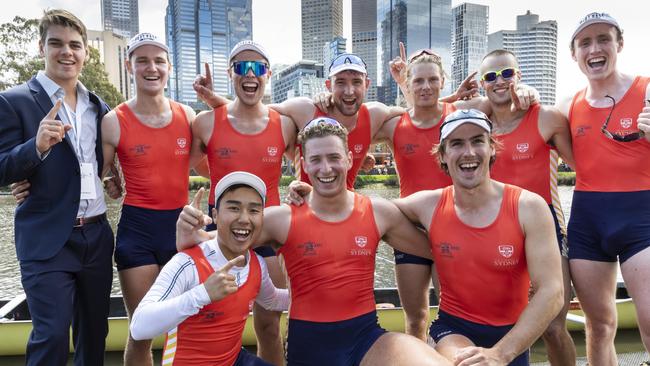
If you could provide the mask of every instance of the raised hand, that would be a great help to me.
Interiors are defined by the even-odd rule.
[[[510,82],[509,87],[512,102],[511,107],[511,111],[524,110],[528,110],[530,106],[534,104],[539,103],[539,96],[537,91],[533,88],[524,84],[520,84],[515,88],[514,84]]]
[[[13,195],[16,200],[16,204],[21,204],[26,198],[29,194],[29,190],[30,185],[29,181],[26,179],[21,181],[10,184],[11,192],[12,196]]]
[[[237,291],[238,285],[234,275],[228,273],[231,268],[235,266],[241,266],[245,265],[245,256],[240,255],[226,263],[222,268],[216,271],[208,277],[208,279],[204,282],[204,286],[212,302],[220,300]]]
[[[287,197],[285,199],[286,203],[297,206],[301,206],[305,201],[304,197],[308,195],[312,190],[312,186],[307,183],[298,180],[294,180],[289,184]]]
[[[211,236],[202,228],[206,225],[212,223],[212,219],[208,216],[204,214],[200,207],[201,202],[205,189],[201,188],[196,194],[192,202],[184,207],[178,218],[176,228],[176,246],[179,251],[190,247],[204,241],[211,239]]]
[[[455,92],[456,100],[469,100],[475,97],[479,96],[479,87],[478,82],[475,78],[478,71],[474,71],[474,72],[467,76],[459,86]]]
[[[406,71],[407,67],[406,56],[406,52],[404,44],[400,41],[400,56],[395,58],[389,62],[390,71],[391,75],[397,84],[401,86],[404,86],[406,82]]]
[[[55,145],[63,140],[66,132],[73,127],[70,125],[65,125],[60,121],[55,119],[62,104],[62,102],[59,98],[56,102],[53,107],[40,122],[36,137],[36,147],[39,153],[42,154],[48,151]]]
[[[211,103],[215,100],[216,96],[213,90],[213,82],[209,65],[207,62],[204,64],[205,70],[205,76],[201,75],[197,75],[193,83],[193,87],[196,92],[198,97],[204,102],[209,105],[214,107]]]

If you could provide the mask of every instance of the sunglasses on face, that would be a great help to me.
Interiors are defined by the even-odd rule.
[[[440,56],[436,54],[433,50],[429,49],[421,49],[417,51],[416,51],[409,56],[408,59],[407,63],[409,64],[413,62],[416,59],[424,55],[428,55],[433,56],[436,60],[438,63],[440,60]]]
[[[341,54],[331,62],[329,69],[330,72],[334,67],[335,67],[339,66],[343,64],[354,64],[362,66],[366,69],[366,63],[359,57],[355,55],[351,54]]]
[[[268,66],[266,63],[259,61],[237,61],[232,64],[233,71],[238,75],[245,76],[249,70],[252,70],[255,76],[258,77],[266,74],[268,70]]]
[[[497,71],[493,71],[487,72],[482,76],[481,80],[491,83],[496,81],[499,76],[501,76],[504,80],[508,80],[515,76],[517,71],[519,71],[515,68],[504,68],[504,69]]]
[[[324,124],[331,125],[338,127],[342,127],[340,123],[337,121],[331,118],[325,117],[322,117],[311,120],[303,129],[303,131],[305,131],[316,126],[320,124]]]
[[[613,133],[607,130],[607,127],[611,117],[616,104],[616,102],[614,98],[608,95],[604,97],[611,99],[613,104],[605,121],[600,131],[608,138],[620,142],[630,142],[635,141],[645,136],[645,134],[643,131],[639,131],[632,133],[623,135],[621,134]]]

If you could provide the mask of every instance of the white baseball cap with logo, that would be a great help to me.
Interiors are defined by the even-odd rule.
[[[266,192],[266,186],[262,179],[255,175],[244,171],[236,171],[228,174],[219,180],[215,188],[215,202],[218,202],[220,197],[222,196],[227,189],[235,185],[245,185],[253,189],[261,196],[263,205],[265,204]]]
[[[490,134],[492,130],[492,124],[488,117],[481,111],[474,109],[470,109],[468,110],[458,110],[448,115],[441,126],[440,131],[440,141],[445,139],[459,127],[466,123],[470,123],[480,127]]]
[[[145,45],[152,45],[160,48],[169,54],[169,50],[166,44],[157,36],[151,33],[144,32],[138,34],[129,40],[127,47],[127,57],[130,57],[133,52],[138,48]]]
[[[229,59],[229,63],[232,63],[232,59],[238,54],[244,51],[250,50],[258,53],[265,58],[268,63],[270,64],[269,56],[266,50],[258,43],[251,40],[243,40],[236,44],[232,49],[230,53]]]
[[[590,25],[602,23],[611,25],[615,27],[620,31],[620,27],[617,21],[610,15],[606,13],[592,12],[581,19],[573,34],[571,38],[572,43],[578,33]]]

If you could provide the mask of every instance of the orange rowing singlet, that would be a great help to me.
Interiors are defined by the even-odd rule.
[[[432,151],[435,145],[439,143],[440,135],[440,126],[446,116],[456,110],[453,104],[443,103],[443,110],[440,121],[433,126],[425,129],[419,128],[414,125],[408,112],[404,113],[394,130],[393,139],[393,150],[400,183],[400,197],[404,197],[419,191],[442,188],[452,184],[451,179],[440,167],[437,157]]]
[[[499,214],[493,223],[483,228],[475,228],[467,225],[458,218],[454,206],[453,185],[444,189],[430,225],[429,237],[441,289],[440,309],[449,314],[475,323],[498,326],[515,324],[528,302],[529,276],[527,269],[525,250],[525,238],[518,219],[518,203],[522,188],[505,185]]]
[[[631,142],[619,142],[609,139],[601,132],[601,128],[607,117],[611,108],[594,108],[585,99],[586,88],[574,96],[569,114],[574,156],[576,168],[576,191],[625,192],[650,190],[650,163],[646,160],[650,155],[650,143],[644,138]],[[638,76],[621,100],[617,102],[609,122],[608,130],[619,134],[632,133],[638,131],[637,122],[638,115],[644,106],[646,91],[650,78]]]
[[[172,120],[167,126],[160,128],[154,128],[141,123],[125,102],[115,108],[120,128],[120,137],[116,150],[125,180],[126,192],[124,204],[143,208],[163,210],[176,209],[184,206],[188,199],[189,171],[189,157],[192,140],[191,129],[184,110],[180,104],[169,100],[172,112]]]
[[[315,216],[307,204],[297,207],[292,205],[291,224],[287,239],[278,252],[283,255],[290,283],[291,299],[289,318],[317,322],[332,322],[350,319],[375,310],[374,287],[375,255],[380,238],[377,230],[372,205],[369,198],[355,194],[354,207],[349,217],[339,222],[326,222]]]
[[[223,299],[204,306],[199,313],[188,318],[167,336],[163,358],[163,363],[168,362],[172,359],[171,365],[209,366],[218,365],[233,365],[242,347],[242,336],[247,317],[259,292],[261,284],[261,271],[257,256],[253,251],[249,251],[250,264],[248,277],[246,281],[236,292],[229,295]],[[204,283],[211,274],[215,272],[202,250],[198,245],[182,251],[192,258],[196,266],[200,283]]]
[[[227,114],[227,107],[225,105],[214,110],[215,118],[213,132],[207,147],[207,152],[211,181],[209,204],[215,205],[214,192],[216,184],[223,176],[234,171],[245,171],[256,175],[264,181],[267,187],[266,206],[280,205],[280,201],[278,187],[281,174],[282,157],[285,150],[285,145],[282,133],[281,120],[280,115],[275,111],[269,108],[269,120],[265,129],[257,134],[243,134],[236,130],[228,119]]]

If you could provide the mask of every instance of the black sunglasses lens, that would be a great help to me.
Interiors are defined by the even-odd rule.
[[[497,73],[495,72],[489,72],[485,74],[484,73],[483,79],[488,82],[492,82],[496,80],[497,78]]]
[[[504,79],[509,79],[513,77],[515,73],[515,71],[513,68],[509,68],[501,71],[501,74]]]

